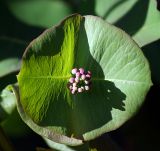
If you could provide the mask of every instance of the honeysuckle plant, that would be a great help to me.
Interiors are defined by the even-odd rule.
[[[88,141],[93,140],[98,137],[107,132],[117,129],[135,114],[141,106],[150,87],[152,85],[149,66],[147,61],[139,47],[130,36],[120,29],[110,24],[98,17],[89,15],[85,16],[75,14],[66,18],[59,24],[48,29],[37,38],[31,42],[26,49],[22,59],[22,63],[20,71],[17,77],[18,81],[18,86],[12,86],[17,99],[17,107],[22,120],[33,130],[40,135],[54,142],[71,146],[76,146],[81,145]]]

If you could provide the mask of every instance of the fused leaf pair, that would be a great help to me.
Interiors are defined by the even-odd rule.
[[[19,87],[14,87],[18,102],[18,109],[21,116],[25,123],[29,126],[36,132],[41,135],[46,137],[51,140],[56,142],[74,146],[82,144],[85,141],[91,140],[103,134],[119,127],[126,121],[134,115],[141,105],[151,85],[150,72],[147,60],[146,60],[137,44],[123,31],[107,23],[98,17],[92,16],[81,16],[77,14],[68,17],[65,19],[58,25],[47,30],[32,42],[30,44],[25,51],[20,72],[18,76],[18,83]],[[92,75],[92,89],[84,93],[78,93],[74,95],[71,93],[67,86],[69,80],[72,75],[71,70],[75,67],[79,68],[83,67],[87,71],[91,71]]]

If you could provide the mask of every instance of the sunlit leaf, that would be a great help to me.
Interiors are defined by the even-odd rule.
[[[13,1],[8,1],[7,5],[8,3],[9,8],[14,15],[19,19],[24,22],[31,25],[43,27],[49,27],[53,25],[59,21],[67,15],[71,13],[71,11],[69,7],[64,1],[60,0],[39,0],[41,1],[33,0],[26,0],[18,1],[20,0],[15,0]]]
[[[123,31],[107,23],[98,17],[90,16],[83,17],[79,15],[74,15],[67,18],[57,26],[54,27],[47,30],[30,44],[27,48],[23,58],[21,71],[18,76],[18,81],[19,87],[16,91],[18,103],[18,109],[22,118],[35,132],[56,142],[71,145],[79,145],[83,143],[82,140],[86,141],[91,140],[105,133],[120,127],[121,125],[135,114],[141,105],[151,85],[150,70],[147,61],[142,52],[135,42]],[[73,95],[70,92],[67,87],[68,80],[71,75],[71,70],[75,67],[79,68],[81,67],[92,72],[92,88],[89,92]]]

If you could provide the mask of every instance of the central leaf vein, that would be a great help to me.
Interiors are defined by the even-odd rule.
[[[128,80],[122,79],[118,79],[104,78],[106,79],[102,78],[93,77],[92,80],[93,81],[108,81],[117,82],[121,82],[123,84],[142,84],[146,85],[146,82],[145,81],[141,82],[143,81]],[[24,79],[58,79],[63,80],[67,80],[72,76],[67,75],[69,76],[31,76],[33,77],[25,76],[26,77],[23,76]]]

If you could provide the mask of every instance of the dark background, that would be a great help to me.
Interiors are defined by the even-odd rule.
[[[160,119],[159,114],[160,89],[159,78],[157,81],[157,74],[160,69],[160,39],[143,47],[142,49],[149,61],[151,67],[152,73],[152,77],[153,85],[150,90],[143,105],[138,113],[131,119],[118,129],[112,132],[108,133],[115,142],[125,151],[160,151],[159,141],[160,131],[159,129],[160,125],[159,123]],[[21,58],[24,51],[29,42],[35,38],[41,33],[45,30],[45,27],[34,26],[27,24],[15,17],[9,9],[6,1],[0,1],[0,60],[11,57],[16,57]],[[47,148],[47,146],[41,137],[36,134],[27,127],[21,120],[19,116],[16,111],[6,122],[3,126],[4,130],[10,139],[13,145],[17,151],[34,151],[36,147],[42,147]],[[70,6],[72,13],[78,12],[82,14],[88,14],[97,15],[94,11],[95,1],[90,1],[70,0],[66,3]],[[143,21],[146,17],[147,1],[141,0],[139,6],[135,7],[138,9],[141,9],[141,14],[138,14],[142,17],[135,26],[137,30],[143,25]],[[16,76],[17,72],[8,75],[4,77],[0,78],[0,90],[4,89],[8,84],[16,82]],[[129,20],[126,20],[126,18],[122,18],[116,25],[123,28],[125,24],[126,26],[125,31],[129,30]],[[105,134],[100,138],[105,140]],[[155,7],[155,9],[159,9],[159,4]],[[128,17],[132,20],[132,15]],[[160,27],[156,29],[159,30]]]

